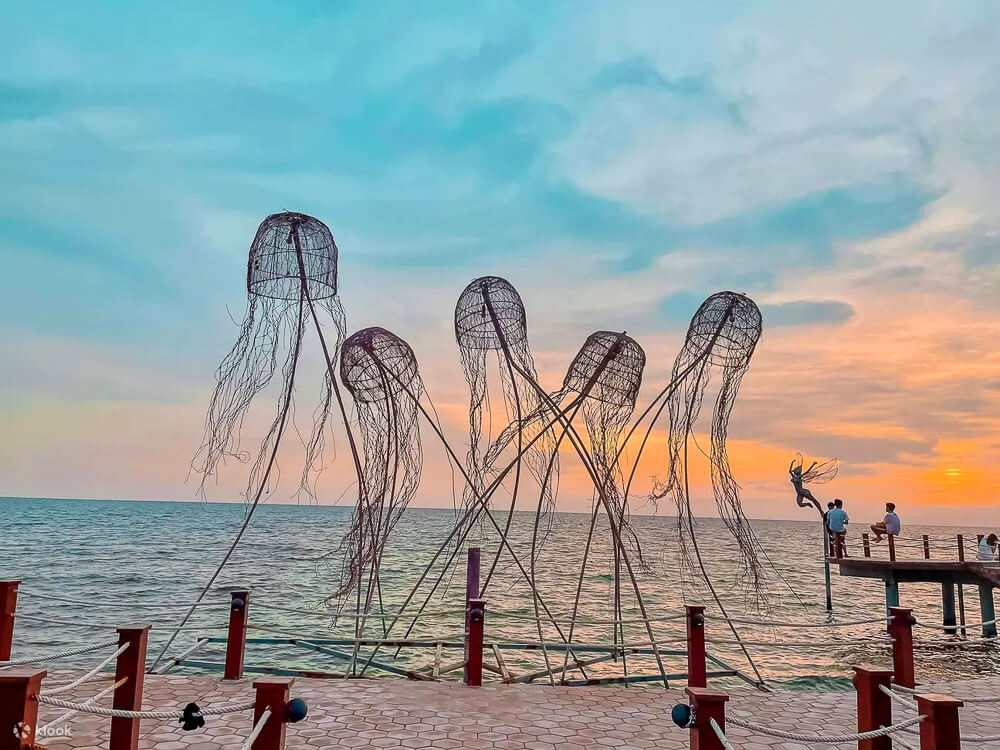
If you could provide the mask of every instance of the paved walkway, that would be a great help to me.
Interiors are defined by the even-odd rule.
[[[354,748],[499,748],[505,750],[571,750],[593,748],[687,750],[689,733],[670,722],[671,706],[684,699],[683,691],[609,687],[579,688],[523,685],[468,688],[457,684],[425,683],[388,679],[346,681],[338,680],[298,679],[292,687],[292,697],[304,698],[310,707],[308,719],[288,727],[288,750],[335,747]],[[855,694],[790,692],[768,694],[742,688],[733,690],[727,709],[731,714],[780,729],[822,733],[855,732]],[[143,721],[140,748],[154,750],[239,750],[251,727],[251,712],[207,718],[205,729],[186,733],[174,722]],[[204,707],[229,702],[240,703],[252,698],[252,679],[222,683],[212,678],[169,676],[147,676],[144,705],[147,710],[179,710],[192,700]],[[38,737],[38,743],[52,750],[97,750],[106,748],[110,719],[80,714],[66,723],[72,737]],[[979,703],[962,708],[963,734],[1000,734],[1000,703]],[[757,735],[732,726],[727,735],[738,750],[811,750],[808,745]],[[1000,677],[983,680],[933,685],[933,691],[958,696],[1000,696]],[[98,692],[105,683],[91,683],[59,697],[77,702]],[[42,727],[64,711],[43,706],[39,723]],[[857,743],[821,746],[854,750]],[[896,706],[895,717],[912,715]],[[99,705],[111,705],[106,698]],[[968,747],[989,747],[968,743]]]

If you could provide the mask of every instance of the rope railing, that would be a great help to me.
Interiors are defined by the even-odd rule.
[[[91,670],[79,678],[47,691],[49,695],[59,694],[70,690],[88,681],[93,678],[106,666],[129,648],[130,644],[127,642],[123,644],[114,652],[102,661]]]
[[[915,694],[919,691],[894,685],[892,689],[888,689],[880,684],[879,689],[893,700],[908,709],[913,710],[917,710],[917,703],[900,695],[895,691],[911,694]],[[973,735],[961,734],[960,739],[964,742],[980,743],[1000,741],[1000,734],[994,735]],[[1000,701],[1000,697],[989,699],[972,699],[962,698],[955,696],[958,700],[969,703],[983,703]]]
[[[40,704],[112,718],[168,720],[179,720],[186,717],[186,713],[183,709],[168,711],[135,711],[93,706],[88,702],[80,703],[49,697],[43,693],[37,697]],[[226,706],[200,708],[196,713],[201,716],[221,715],[245,711],[253,709],[255,705],[254,701]]]
[[[81,712],[91,708],[93,703],[95,703],[106,695],[112,692],[127,682],[127,678],[124,678],[114,683],[85,701],[73,707],[69,706],[60,706],[69,709],[40,730],[43,734],[51,732],[58,726]],[[42,702],[40,695],[39,702]]]
[[[980,703],[993,703],[1000,702],[1000,696],[953,696],[965,703],[973,704]],[[900,693],[913,695],[919,692],[915,689],[893,684],[892,690]]]
[[[271,707],[266,707],[243,744],[240,750],[250,750],[253,744],[262,731],[266,723],[271,716],[272,712]]]
[[[74,656],[99,650],[105,648],[118,645],[120,639],[116,638],[111,640],[96,643],[81,647],[34,657],[4,661],[0,661],[0,667],[24,665],[53,660]]]
[[[847,734],[821,735],[806,733],[789,732],[765,725],[755,723],[736,717],[727,717],[726,721],[731,724],[752,731],[771,736],[796,742],[827,744],[847,743],[854,742],[892,735],[919,723],[924,720],[927,716],[921,715],[897,723],[892,725],[865,732]]]
[[[725,750],[736,750],[731,743],[730,743],[722,729],[714,718],[710,718],[710,725],[724,749]]]

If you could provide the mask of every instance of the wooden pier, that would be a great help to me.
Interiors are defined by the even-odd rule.
[[[941,585],[942,609],[942,626],[946,633],[953,634],[965,626],[963,586],[970,585],[978,588],[983,637],[996,638],[997,630],[993,590],[1000,586],[1000,562],[966,561],[964,544],[962,535],[957,536],[957,559],[931,559],[932,544],[925,534],[920,542],[914,542],[915,548],[922,553],[918,559],[900,559],[896,552],[901,543],[891,536],[887,544],[888,559],[877,559],[871,556],[871,546],[868,535],[863,534],[863,557],[827,557],[827,563],[838,566],[841,576],[881,579],[885,587],[886,609],[900,605],[899,583],[937,583]],[[956,590],[958,595],[960,622],[956,615]]]

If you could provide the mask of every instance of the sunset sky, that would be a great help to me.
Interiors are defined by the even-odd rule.
[[[840,460],[841,474],[817,494],[843,497],[856,520],[873,521],[888,498],[907,520],[1000,527],[1000,5],[995,2],[756,3],[363,3],[23,3],[6,6],[0,45],[0,495],[194,500],[197,482],[188,476],[218,364],[233,342],[244,308],[246,250],[262,217],[285,208],[315,215],[330,225],[341,251],[340,284],[350,330],[381,324],[411,342],[430,395],[461,455],[468,401],[451,325],[455,300],[472,277],[506,276],[522,293],[541,383],[554,391],[584,338],[596,329],[627,330],[648,353],[640,407],[665,384],[688,321],[704,296],[724,288],[745,292],[762,307],[765,332],[737,403],[729,433],[734,472],[752,517],[811,518],[794,504],[786,468],[795,453]],[[451,507],[451,479],[443,454],[426,433],[425,479],[416,504]],[[338,456],[320,482],[321,503],[350,503],[350,465],[338,427]],[[560,503],[563,510],[586,509],[591,498],[578,462],[566,453]],[[313,377],[298,390],[300,428],[313,412],[322,365],[313,340],[304,358]],[[291,502],[301,454],[294,432],[282,460],[283,482],[270,502]],[[247,467],[229,464],[208,499],[239,501]],[[252,447],[273,415],[275,394],[267,393],[244,427],[245,446]],[[642,482],[664,469],[662,431],[642,466]],[[706,468],[700,467],[696,510],[713,513]]]

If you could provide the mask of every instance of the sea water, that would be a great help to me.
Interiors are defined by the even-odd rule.
[[[0,498],[0,580],[21,579],[14,658],[43,654],[105,639],[118,624],[151,623],[150,663],[225,554],[246,514],[242,504]],[[740,562],[735,546],[718,518],[697,520],[699,548],[718,595],[732,618],[811,623],[820,627],[791,629],[739,624],[738,631],[751,645],[752,667],[723,620],[709,618],[707,629],[710,653],[749,675],[755,666],[769,681],[791,688],[849,686],[851,664],[892,663],[884,628],[876,623],[840,628],[826,623],[877,618],[885,613],[884,588],[880,580],[841,577],[833,566],[833,616],[825,611],[821,526],[804,510],[807,521],[752,521],[764,551],[767,577],[760,596],[740,584]],[[343,557],[341,542],[353,513],[350,507],[263,504],[258,508],[240,545],[169,652],[178,654],[202,636],[224,636],[231,590],[251,589],[250,622],[259,637],[351,638],[355,620],[332,617]],[[404,514],[389,539],[382,564],[380,597],[373,594],[373,609],[394,612],[402,604],[435,554],[443,549],[432,572],[405,610],[412,613],[426,600],[425,616],[413,620],[372,617],[366,624],[366,637],[430,637],[462,641],[466,547],[482,547],[482,580],[493,566],[499,536],[491,523],[477,523],[463,543],[447,539],[456,521],[454,510],[412,508]],[[533,565],[538,596],[560,627],[546,621],[540,636],[549,644],[567,635],[585,550],[589,560],[580,590],[575,643],[612,643],[616,569],[607,523],[599,516],[588,552],[587,541],[592,519],[590,513],[556,513]],[[633,590],[638,586],[651,619],[680,614],[684,603],[706,605],[709,615],[720,612],[711,594],[680,553],[674,517],[633,517],[640,548],[627,551],[634,582],[623,560],[620,564],[625,643],[649,646]],[[503,549],[487,590],[486,641],[539,641],[532,591],[507,550]],[[997,673],[1000,650],[996,645],[948,646],[940,628],[916,628],[915,637],[930,646],[916,650],[918,680],[947,679]],[[248,645],[246,663],[341,672],[344,662],[288,645]],[[954,559],[955,534],[964,532],[971,545],[980,530],[906,525],[899,557],[921,557],[920,535],[929,534],[935,558]],[[900,584],[901,605],[913,608],[920,621],[933,626],[941,620],[941,587],[936,584]],[[532,514],[517,512],[508,537],[525,570],[531,567]],[[655,619],[652,634],[666,651],[683,649],[684,621]],[[387,649],[375,658],[411,668],[432,662],[433,650]],[[537,652],[504,651],[507,667],[514,673],[541,669],[545,657]],[[980,622],[977,588],[965,587],[968,622]],[[655,674],[657,667],[650,657],[632,657],[629,673]],[[587,669],[590,677],[620,675],[622,666],[610,661]],[[225,647],[214,643],[191,658],[221,662]],[[675,654],[664,657],[666,671],[684,672],[683,658]],[[93,654],[60,661],[77,667],[94,664]],[[860,528],[850,536],[850,554],[861,555]],[[561,651],[550,651],[550,663],[564,663]],[[461,660],[461,651],[445,653],[444,661]],[[88,604],[58,602],[45,596],[79,600]],[[507,515],[497,510],[496,523],[503,527]],[[343,609],[354,612],[357,601],[351,598]],[[885,557],[885,542],[872,553]]]

